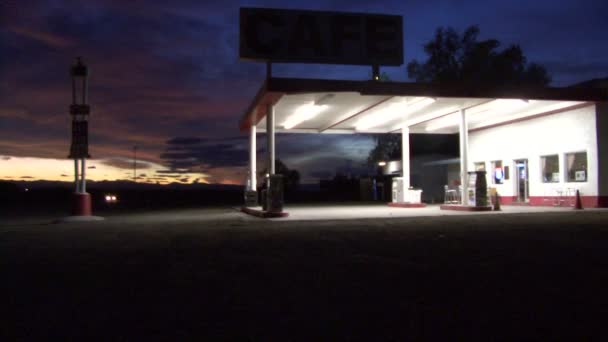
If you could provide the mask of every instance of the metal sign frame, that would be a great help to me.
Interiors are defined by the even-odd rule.
[[[256,8],[240,8],[240,36],[239,55],[241,59],[269,62],[294,63],[313,63],[359,65],[376,65],[399,66],[403,64],[403,21],[401,16],[393,15],[340,12],[311,11]]]

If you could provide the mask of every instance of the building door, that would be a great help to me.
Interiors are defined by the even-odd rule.
[[[514,160],[516,173],[515,182],[517,198],[517,201],[521,203],[527,203],[529,200],[528,162],[528,159],[522,159],[518,160]]]

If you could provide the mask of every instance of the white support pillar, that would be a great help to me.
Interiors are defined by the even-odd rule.
[[[86,193],[86,179],[85,175],[86,165],[86,158],[82,158],[81,171],[81,189],[80,187],[81,193]]]
[[[403,179],[402,186],[402,192],[404,195],[404,198],[406,198],[405,195],[408,193],[410,185],[410,156],[409,133],[409,127],[402,127],[402,175]]]
[[[461,194],[461,205],[468,205],[468,152],[469,148],[468,141],[468,124],[465,110],[461,108],[460,113],[459,129],[460,147],[460,177],[462,193]]]
[[[257,191],[256,163],[257,159],[256,142],[256,126],[252,124],[250,131],[250,147],[249,145],[250,153],[250,188],[249,190],[253,191]]]
[[[275,128],[274,117],[275,115],[274,106],[268,104],[266,122],[267,140],[268,162],[268,171],[270,175],[275,175]]]
[[[75,169],[74,176],[75,188],[75,192],[78,193],[80,192],[80,188],[79,173],[78,163],[78,159],[74,159],[74,171]]]

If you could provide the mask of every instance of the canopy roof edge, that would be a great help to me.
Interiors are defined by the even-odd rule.
[[[239,124],[240,132],[247,132],[251,126],[260,122],[266,115],[268,106],[277,104],[284,95],[311,93],[354,92],[364,95],[389,96],[422,96],[426,97],[463,98],[514,99],[604,102],[608,102],[608,89],[602,88],[556,87],[508,86],[491,86],[480,84],[429,83],[363,81],[318,79],[292,78],[281,78],[273,77],[265,80],[245,112]]]

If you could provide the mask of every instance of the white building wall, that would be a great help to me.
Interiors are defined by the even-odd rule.
[[[475,162],[485,162],[488,187],[496,187],[501,196],[517,196],[516,188],[516,170],[514,160],[523,159],[528,159],[529,185],[529,196],[556,196],[556,189],[564,190],[568,188],[578,189],[585,196],[598,196],[598,153],[596,131],[596,109],[594,104],[586,107],[568,111],[473,132],[469,136],[469,161],[468,170],[473,171]],[[588,169],[587,182],[566,182],[566,153],[587,151],[587,165]],[[560,163],[560,183],[542,183],[541,156],[552,155],[558,154]],[[502,184],[492,184],[491,161],[501,160],[504,166],[509,165],[509,179]]]
[[[596,114],[598,146],[599,163],[598,168],[598,175],[605,175],[599,179],[599,195],[603,197],[608,196],[608,102],[604,102],[599,104],[598,102]]]

